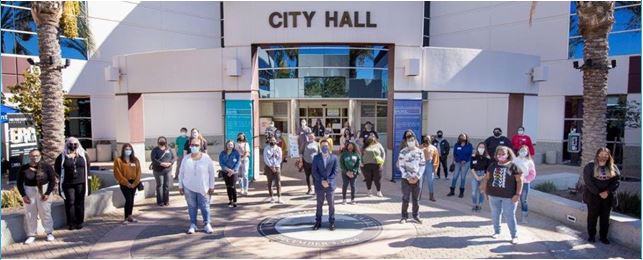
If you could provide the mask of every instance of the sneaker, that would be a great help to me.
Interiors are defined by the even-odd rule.
[[[406,224],[407,223],[407,219],[406,218],[402,218],[400,221],[400,224]]]
[[[35,237],[29,237],[25,240],[24,244],[31,244],[35,241]]]
[[[48,234],[46,238],[46,241],[54,241],[55,239],[56,238],[52,235],[54,234]]]
[[[604,244],[610,244],[610,241],[608,239],[604,238],[599,240]]]
[[[515,245],[516,244],[518,244],[518,238],[516,237],[517,238],[512,238],[511,243]]]
[[[213,233],[213,229],[209,223],[204,227],[204,232],[208,234],[209,234]]]
[[[270,201],[271,205],[273,203],[275,203],[275,201],[274,197],[270,197]]]
[[[420,224],[424,223],[422,221],[419,217],[415,217],[413,218],[416,223]]]
[[[343,199],[342,201],[342,205],[346,205],[347,203],[346,199]]]
[[[236,208],[237,206],[236,202],[232,204],[233,208]]]
[[[128,225],[129,223],[129,222],[127,219],[123,221],[122,224],[123,225]]]
[[[350,205],[355,205],[356,203],[356,201],[355,200],[351,200],[350,203]]]
[[[491,236],[493,239],[498,239],[500,235],[501,234],[495,233]]]
[[[383,195],[381,191],[378,191],[377,194],[378,197],[383,197]]]
[[[367,192],[368,196],[371,197],[373,196],[372,190],[369,189]]]
[[[232,208],[232,202],[229,202],[228,205],[229,208]]]
[[[283,202],[280,197],[278,197],[277,202],[278,204],[282,204]]]
[[[133,223],[137,223],[139,221],[135,218],[130,216],[128,219],[129,222]]]
[[[196,226],[192,224],[192,226],[191,224],[187,232],[188,234],[192,234],[195,233],[196,227]]]
[[[478,206],[476,205],[475,204],[472,208],[472,211],[477,211],[478,210]]]

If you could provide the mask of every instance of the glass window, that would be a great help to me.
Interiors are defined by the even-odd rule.
[[[35,56],[39,55],[38,43],[38,39],[37,35],[33,34],[21,33],[16,33],[16,54]]]
[[[375,117],[376,113],[375,105],[369,105],[365,104],[361,106],[361,117]]]
[[[88,98],[73,98],[70,106],[70,110],[69,117],[86,117],[91,118],[91,112],[90,99]]]
[[[65,121],[65,136],[83,137],[87,138],[91,138],[91,119],[73,119],[73,118]]]
[[[2,34],[1,39],[1,49],[2,53],[16,53],[15,38],[15,34],[11,32],[2,31],[1,34]]]

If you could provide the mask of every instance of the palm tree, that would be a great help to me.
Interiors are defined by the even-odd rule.
[[[32,2],[32,15],[37,25],[37,31],[39,43],[39,52],[41,75],[40,74],[42,101],[42,138],[41,142],[43,149],[43,157],[44,161],[52,165],[55,161],[56,157],[61,153],[64,147],[64,130],[65,126],[64,121],[64,114],[62,80],[62,73],[59,67],[61,63],[61,53],[58,35],[59,25],[63,9],[63,4],[59,1],[41,1],[36,2]]]
[[[72,38],[83,37],[88,51],[93,50],[94,44],[88,24],[86,10],[79,1],[35,1],[30,4],[32,16],[36,24],[39,44],[39,61],[42,101],[42,137],[41,141],[43,158],[48,164],[53,164],[56,158],[62,151],[64,147],[65,114],[64,95],[62,84],[62,69],[60,41],[60,31],[65,37]]]

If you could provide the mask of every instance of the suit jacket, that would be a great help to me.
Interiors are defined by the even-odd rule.
[[[312,169],[312,174],[314,178],[314,184],[316,190],[323,189],[321,184],[322,180],[327,180],[329,183],[329,189],[333,191],[336,187],[336,181],[335,179],[340,169],[339,161],[335,155],[331,154],[330,153],[325,166],[321,152],[313,158]]]

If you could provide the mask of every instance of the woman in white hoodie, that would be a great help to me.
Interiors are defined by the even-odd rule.
[[[526,145],[522,145],[518,151],[518,156],[512,161],[522,172],[523,187],[521,196],[520,197],[521,211],[522,209],[521,222],[523,223],[527,223],[528,211],[528,205],[527,200],[528,192],[530,187],[530,183],[535,179],[536,175],[535,165],[529,153],[529,147]]]

